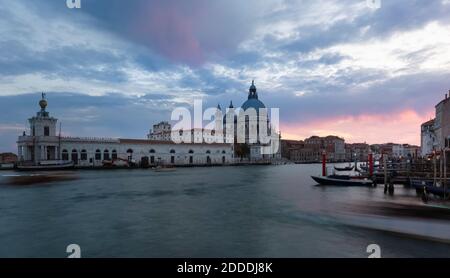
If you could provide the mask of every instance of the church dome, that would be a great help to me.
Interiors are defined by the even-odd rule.
[[[264,108],[266,108],[263,102],[261,102],[258,98],[257,90],[253,80],[252,79],[252,83],[249,89],[248,99],[245,101],[241,107],[244,111],[250,108],[252,108],[256,110],[256,112],[259,112],[259,109]]]
[[[266,108],[263,102],[256,98],[251,98],[247,100],[243,103],[243,104],[241,108],[245,111],[246,110],[249,108],[254,108],[258,113],[260,108]]]

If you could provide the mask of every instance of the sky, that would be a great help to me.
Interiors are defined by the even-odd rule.
[[[0,151],[16,151],[16,137],[28,128],[27,119],[37,112],[41,92],[47,92],[48,111],[62,123],[63,136],[83,136],[144,138],[153,124],[162,120],[169,120],[173,108],[191,106],[195,99],[202,99],[205,107],[227,107],[231,101],[238,107],[246,100],[251,80],[255,80],[259,97],[268,107],[280,108],[280,127],[283,139],[301,139],[314,135],[338,135],[350,142],[384,143],[389,142],[420,144],[420,124],[434,117],[434,107],[450,88],[450,0],[381,0],[379,5],[369,5],[366,0],[245,0],[192,0],[188,1],[116,0],[81,0],[81,9],[68,9],[65,0],[0,0]]]

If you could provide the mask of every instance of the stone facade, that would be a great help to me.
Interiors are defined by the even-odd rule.
[[[421,127],[421,154],[422,156],[426,156],[432,154],[436,141],[434,130],[434,126],[435,120],[433,119],[422,124]]]
[[[190,144],[184,143],[176,144],[172,141],[164,140],[132,139],[108,138],[87,138],[65,137],[57,135],[56,129],[57,119],[50,116],[46,110],[47,102],[44,97],[40,100],[41,111],[36,116],[29,119],[30,127],[30,135],[24,134],[18,138],[18,158],[21,163],[39,164],[51,161],[73,161],[77,167],[102,167],[106,161],[120,160],[138,164],[151,164],[196,165],[221,164],[229,164],[234,162],[234,155],[233,144],[217,143]]]

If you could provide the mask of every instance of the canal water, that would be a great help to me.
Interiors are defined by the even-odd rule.
[[[358,257],[363,258],[369,256],[366,249],[369,244],[376,244],[380,246],[382,257],[450,257],[450,221],[398,216],[386,217],[370,213],[371,209],[382,204],[395,202],[420,203],[414,192],[398,186],[394,196],[385,195],[382,188],[349,188],[316,186],[310,175],[320,173],[321,165],[284,165],[280,166],[257,166],[194,168],[179,168],[174,172],[157,172],[150,170],[123,170],[75,171],[76,180],[37,184],[26,186],[14,186],[8,183],[15,172],[0,172],[0,257],[67,257],[66,248],[69,244],[78,244],[81,248],[81,257]],[[402,231],[407,226],[408,232]]]

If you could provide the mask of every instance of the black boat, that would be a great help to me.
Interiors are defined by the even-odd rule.
[[[423,194],[424,192],[428,194],[430,193],[436,196],[447,198],[450,196],[450,188],[447,187],[447,188],[435,186],[434,181],[430,180],[416,179],[411,179],[410,182],[411,187],[415,188],[417,193],[419,194]]]
[[[337,171],[352,171],[354,168],[354,166],[350,166],[344,167],[340,168],[342,167],[336,167],[335,165],[334,169]]]
[[[332,176],[323,177],[315,176],[311,176],[314,181],[321,185],[343,186],[371,186],[373,185],[373,181],[365,178],[349,176],[331,175]]]

